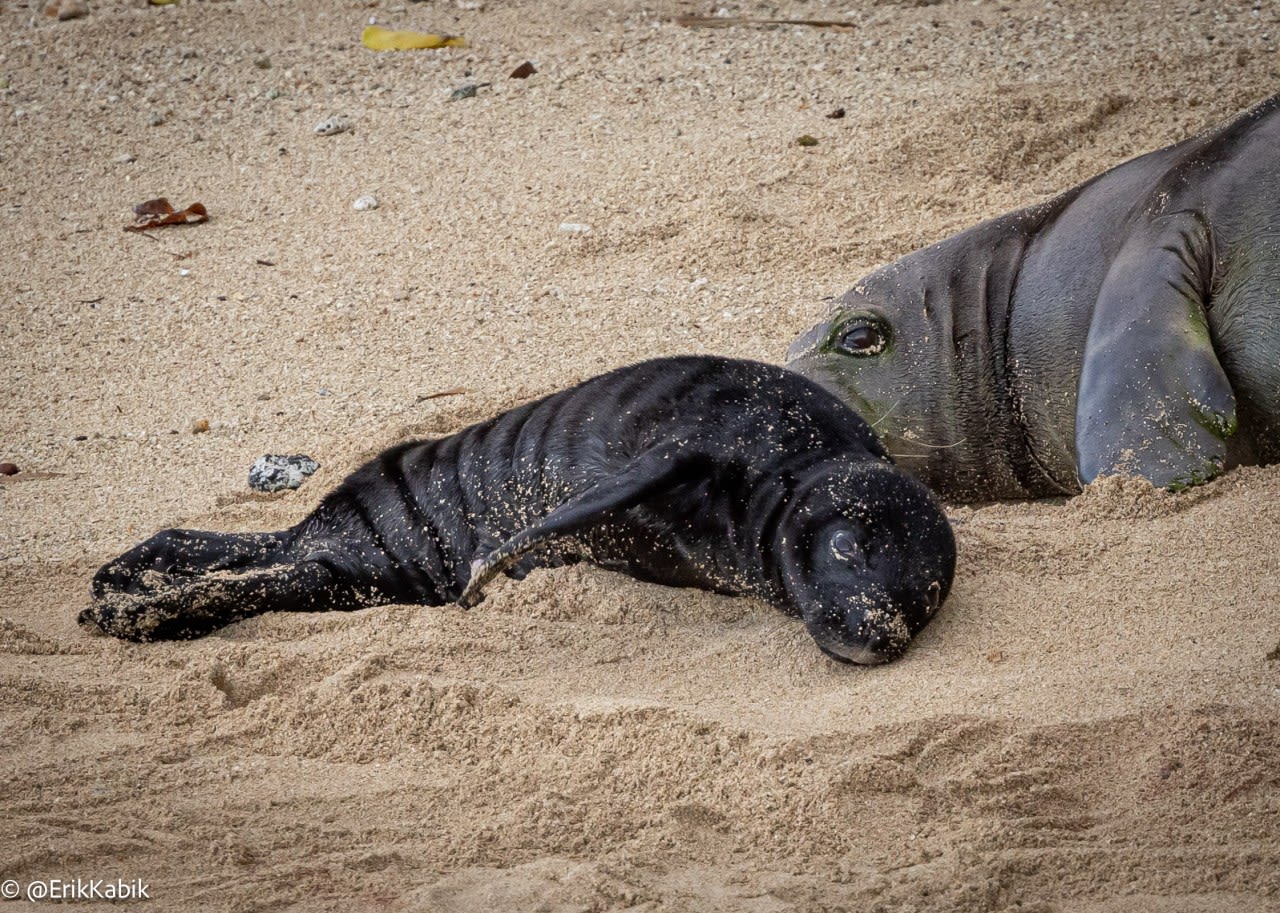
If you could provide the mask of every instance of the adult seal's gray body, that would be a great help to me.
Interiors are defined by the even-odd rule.
[[[80,621],[131,640],[190,638],[262,612],[344,610],[385,603],[476,604],[486,583],[502,572],[519,577],[533,567],[583,559],[651,581],[760,597],[801,618],[822,651],[843,662],[876,663],[896,658],[935,613],[951,586],[956,548],[946,516],[925,486],[894,466],[870,429],[828,391],[780,367],[711,356],[654,360],[603,375],[447,437],[394,446],[355,472],[293,529],[273,533],[228,534],[183,530],[165,530],[103,567],[93,579],[93,602]]]
[[[828,387],[870,421],[899,462],[945,497],[964,499],[1011,498],[1069,493],[1102,475],[1130,475],[1173,490],[1208,480],[1232,464],[1280,461],[1280,95],[1211,130],[1167,148],[1133,159],[1043,204],[988,221],[873,272],[837,301],[829,318],[799,337],[790,348],[788,366]]]

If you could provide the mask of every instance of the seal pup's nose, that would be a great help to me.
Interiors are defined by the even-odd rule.
[[[861,665],[877,665],[887,663],[901,656],[905,651],[907,642],[889,632],[881,632],[862,639],[859,645],[836,643],[820,644],[820,649],[830,657],[839,661]]]

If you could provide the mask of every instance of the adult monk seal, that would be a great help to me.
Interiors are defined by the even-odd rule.
[[[830,317],[800,336],[790,348],[788,366],[828,387],[873,423],[895,459],[946,498],[1011,498],[1070,493],[1101,475],[1139,475],[1159,487],[1176,489],[1209,480],[1232,464],[1280,461],[1280,96],[1275,96],[1218,127],[1176,145],[1133,159],[1043,204],[1004,215],[902,258],[862,279],[834,305]]]
[[[486,583],[503,570],[518,577],[533,567],[583,559],[651,581],[759,597],[802,619],[821,650],[837,660],[868,664],[895,659],[936,611],[950,589],[955,557],[954,537],[945,515],[926,487],[894,466],[868,426],[821,387],[777,366],[712,357],[684,357],[651,361],[605,374],[442,439],[396,445],[353,473],[299,524],[283,532],[232,534],[178,530],[164,531],[104,566],[93,579],[93,602],[80,619],[130,640],[189,638],[262,612],[344,610],[385,603],[476,604]]]

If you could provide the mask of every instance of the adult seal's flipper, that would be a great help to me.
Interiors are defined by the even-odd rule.
[[[473,562],[470,581],[456,602],[463,607],[472,607],[483,599],[483,587],[494,578],[519,562],[526,554],[555,540],[570,537],[595,525],[607,514],[627,509],[658,493],[687,480],[701,470],[706,461],[702,455],[688,451],[678,445],[665,444],[646,451],[613,476],[601,481],[562,504],[540,520],[511,537],[482,559]]]
[[[1075,444],[1079,477],[1084,485],[1104,475],[1142,476],[1158,487],[1176,489],[1204,482],[1218,475],[1225,465],[1228,437],[1236,430],[1236,404],[1232,389],[1214,351],[1205,308],[1213,267],[1212,239],[1204,219],[1196,213],[1184,211],[1158,217],[1128,239],[1111,266],[1099,293],[1085,348],[1077,402]]]

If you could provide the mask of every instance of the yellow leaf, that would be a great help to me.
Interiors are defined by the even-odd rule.
[[[378,26],[366,26],[363,31],[361,40],[365,46],[375,51],[425,49],[435,49],[445,47],[466,47],[467,43],[463,37],[421,33],[417,32],[384,29]]]

